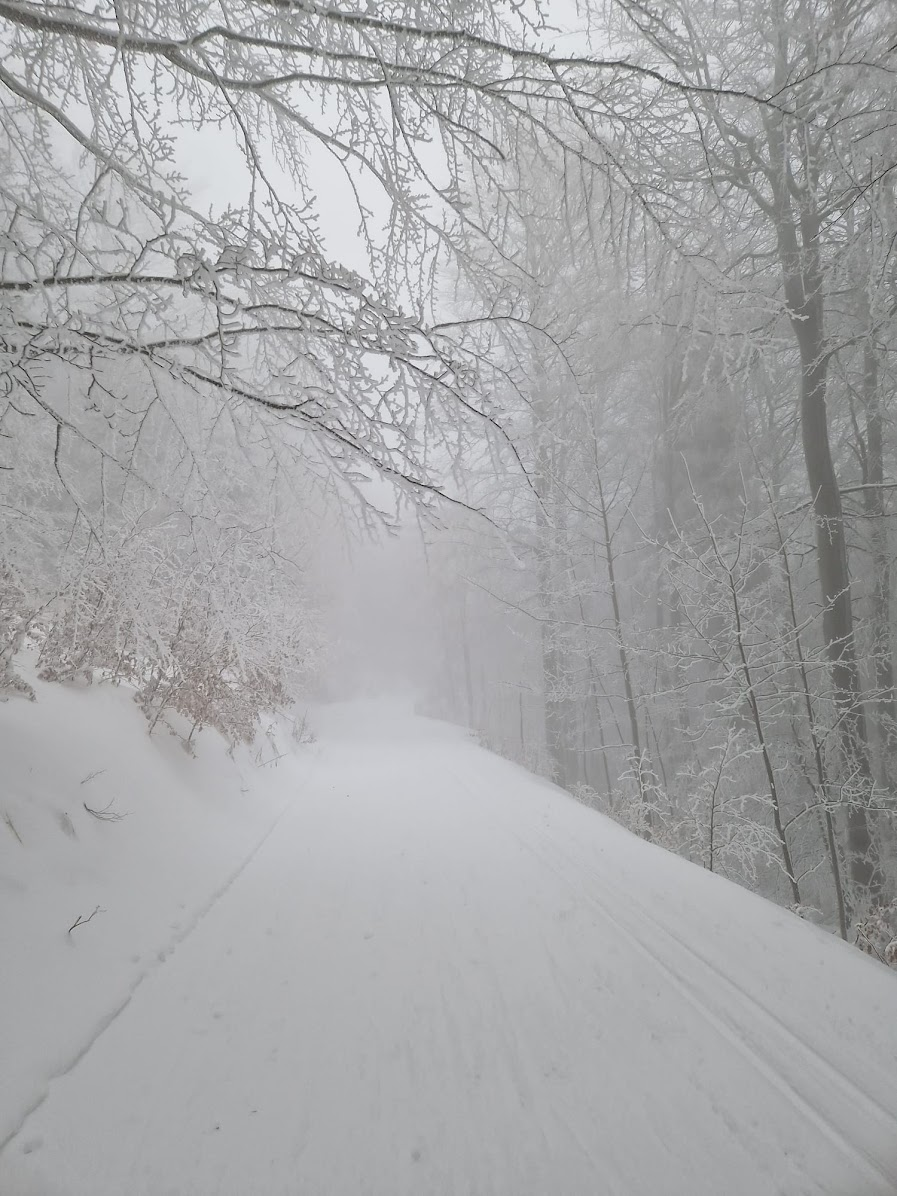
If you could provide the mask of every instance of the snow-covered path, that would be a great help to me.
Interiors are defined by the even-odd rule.
[[[242,873],[177,949],[137,989],[134,996],[0,1153],[0,1191],[6,1196],[403,1196],[801,1196],[894,1196],[897,1185],[897,977],[786,913],[635,839],[592,812],[436,723],[392,717],[360,723],[350,710],[325,729],[313,778]]]

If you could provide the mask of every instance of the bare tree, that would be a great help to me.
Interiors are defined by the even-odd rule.
[[[893,92],[876,65],[885,63],[889,49],[888,5],[781,2],[732,10],[740,36],[730,37],[721,9],[677,4],[664,21],[636,5],[619,5],[648,51],[644,59],[679,71],[683,80],[711,87],[720,80],[759,79],[771,103],[747,108],[704,92],[689,98],[690,126],[681,125],[686,149],[665,174],[681,172],[710,224],[711,232],[686,227],[684,211],[677,216],[669,203],[664,216],[668,237],[689,254],[718,294],[752,306],[755,344],[772,334],[783,316],[788,321],[799,360],[799,414],[807,482],[816,520],[816,556],[823,609],[823,629],[841,714],[842,743],[848,772],[869,788],[872,778],[856,641],[843,507],[831,442],[827,396],[830,363],[840,341],[828,324],[827,309],[843,264],[843,219],[867,186],[846,149],[853,138],[873,138],[887,126],[893,112]],[[882,887],[868,818],[860,803],[848,808],[851,872],[856,883],[874,897]]]

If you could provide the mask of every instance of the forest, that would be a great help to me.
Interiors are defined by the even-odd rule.
[[[338,648],[327,619],[338,588],[327,567],[373,539],[392,578],[390,611],[370,616],[366,629],[424,623],[431,650],[417,677],[426,713],[472,727],[485,745],[551,780],[646,839],[758,892],[897,967],[897,710],[894,620],[897,339],[897,7],[892,0],[539,0],[101,0],[87,7],[44,0],[0,0],[0,684],[12,701],[31,696],[16,657],[30,644],[44,680],[127,684],[154,734],[174,727],[187,749],[204,726],[235,743],[253,740],[268,713],[321,686]]]

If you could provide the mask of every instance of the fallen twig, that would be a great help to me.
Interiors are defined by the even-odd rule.
[[[82,802],[84,809],[91,815],[99,820],[113,822],[121,821],[128,816],[127,812],[115,812],[111,808],[115,799],[112,799],[104,809],[96,809],[89,807],[86,803]]]
[[[287,754],[285,752],[263,761],[258,759],[256,761],[257,767],[265,767],[271,764],[275,764]]]
[[[79,926],[87,924],[97,913],[106,911],[97,905],[92,913],[87,918],[83,918],[80,914],[67,933],[70,934],[73,930]]]
[[[22,846],[23,842],[8,812],[4,812],[4,819],[10,831]]]

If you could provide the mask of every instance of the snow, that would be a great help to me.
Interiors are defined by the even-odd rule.
[[[240,766],[253,800],[235,791],[226,756],[179,758],[142,738],[117,694],[53,691],[60,763],[52,764],[26,728],[46,725],[51,713],[21,704],[0,709],[5,749],[22,757],[12,774],[20,819],[34,794],[73,813],[83,775],[104,763],[114,777],[100,796],[118,795],[133,818],[111,825],[78,820],[78,847],[63,834],[38,862],[63,868],[40,894],[35,877],[14,893],[20,937],[46,923],[34,955],[6,932],[37,1003],[3,1015],[4,1058],[12,1046],[23,1081],[5,1103],[6,1124],[22,1119],[42,1076],[57,1075],[0,1154],[0,1191],[6,1196],[344,1196],[702,1196],[883,1196],[897,1192],[897,990],[895,974],[784,911],[638,839],[546,783],[474,745],[462,730],[413,716],[406,703],[355,703],[316,712],[317,742],[271,768]],[[168,918],[179,923],[172,950],[129,967],[118,955],[125,941],[165,940]],[[108,911],[67,937],[69,915],[98,901]],[[86,994],[105,998],[105,1029],[90,1029]],[[158,799],[145,842],[136,815]],[[65,1004],[51,1026],[40,1000]],[[70,1017],[68,968],[79,997]]]
[[[43,1098],[49,1077],[66,1069],[129,998],[133,990],[185,935],[300,789],[310,762],[292,754],[272,767],[255,763],[278,754],[266,738],[263,747],[227,754],[225,744],[214,734],[202,733],[194,760],[166,733],[147,736],[147,724],[125,687],[97,686],[81,689],[43,683],[25,670],[40,699],[34,704],[15,699],[0,705],[0,910],[0,957],[4,961],[0,1000],[0,1144],[17,1128],[25,1111]],[[84,806],[120,815],[120,821],[97,820]],[[70,931],[77,918],[87,919],[96,908],[95,917]]]

